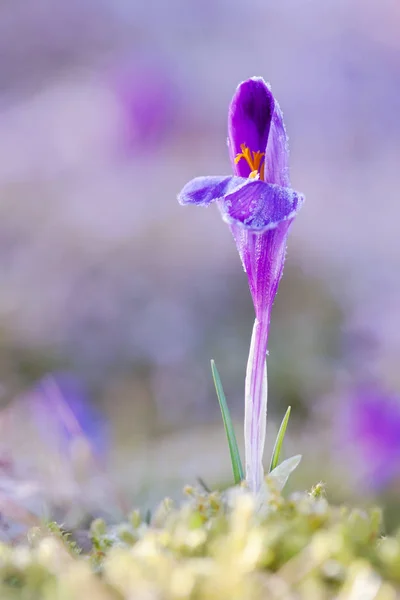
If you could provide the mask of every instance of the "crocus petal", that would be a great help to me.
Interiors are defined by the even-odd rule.
[[[239,85],[231,102],[228,115],[228,146],[233,168],[235,174],[244,177],[248,177],[251,171],[250,167],[244,159],[235,164],[235,157],[242,152],[241,145],[245,144],[251,151],[264,153],[267,145],[272,117],[274,110],[274,98],[269,88],[263,79],[259,77],[254,77],[243,82]]]
[[[220,201],[219,205],[223,218],[227,223],[241,225],[252,231],[260,233],[277,227],[279,223],[294,218],[300,208],[303,201],[303,196],[292,189],[272,184],[267,184],[259,180],[248,179],[246,183],[230,192],[225,193],[224,199]]]
[[[253,152],[264,152],[264,181],[277,184],[285,187],[290,187],[288,160],[289,156],[288,139],[284,124],[282,111],[269,86],[262,78],[255,77],[241,83],[238,87],[230,105],[228,120],[228,145],[233,168],[235,174],[244,177],[248,177],[251,171],[249,164],[243,158],[235,165],[235,157],[242,152],[240,145],[244,144]]]
[[[178,195],[178,200],[181,205],[193,204],[201,206],[206,206],[215,201],[224,197],[228,193],[240,189],[243,185],[247,184],[248,180],[240,177],[222,176],[206,176],[204,177],[198,177],[193,179],[187,183]]]
[[[278,102],[274,98],[274,107],[265,154],[264,169],[264,181],[277,184],[286,187],[290,187],[289,166],[289,154],[288,139],[283,119],[283,115]]]

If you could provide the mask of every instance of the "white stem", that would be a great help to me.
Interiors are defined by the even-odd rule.
[[[262,462],[265,442],[267,414],[267,402],[268,390],[266,356],[267,332],[265,325],[256,319],[254,324],[247,366],[245,385],[245,417],[244,424],[246,480],[251,490],[256,493],[260,488],[264,474]]]

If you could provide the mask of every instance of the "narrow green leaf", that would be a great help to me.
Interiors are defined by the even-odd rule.
[[[220,407],[226,434],[228,442],[233,472],[235,484],[239,484],[244,478],[244,474],[236,438],[230,414],[223,389],[220,377],[216,366],[214,360],[211,360],[211,366],[214,383]]]
[[[273,450],[269,471],[270,472],[277,467],[279,460],[280,454],[290,415],[291,407],[289,406],[286,412],[279,429]]]

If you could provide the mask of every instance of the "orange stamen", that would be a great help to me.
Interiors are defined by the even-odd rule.
[[[235,165],[243,158],[245,159],[249,166],[251,170],[249,177],[254,179],[258,174],[261,179],[264,179],[264,159],[265,153],[258,151],[255,152],[250,150],[245,144],[241,144],[241,148],[242,152],[237,154],[235,158]]]

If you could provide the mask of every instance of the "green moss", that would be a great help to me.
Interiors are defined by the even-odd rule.
[[[89,532],[93,547],[89,554],[81,553],[59,525],[52,523],[41,529],[30,532],[25,543],[14,546],[0,545],[0,598],[30,600],[72,600],[86,598],[93,600],[153,599],[158,600],[208,600],[325,599],[334,598],[391,600],[399,597],[400,581],[400,534],[383,538],[380,533],[381,515],[379,510],[364,511],[330,506],[325,497],[323,486],[319,484],[308,493],[298,493],[286,498],[271,489],[262,505],[243,488],[235,488],[223,494],[203,492],[186,487],[186,498],[179,508],[166,498],[154,513],[149,524],[138,511],[132,512],[126,522],[112,527],[99,519],[94,521]]]

